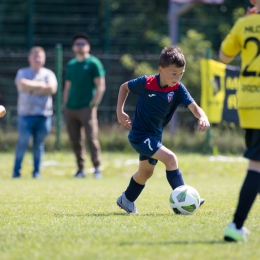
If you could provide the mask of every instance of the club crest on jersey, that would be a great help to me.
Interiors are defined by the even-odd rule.
[[[168,102],[171,102],[173,98],[174,94],[174,92],[169,92],[167,96],[168,100]]]

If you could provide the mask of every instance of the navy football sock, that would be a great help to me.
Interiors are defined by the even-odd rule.
[[[238,203],[236,211],[234,215],[234,219],[233,221],[238,229],[240,229],[243,225],[258,193],[260,188],[260,173],[252,170],[248,170],[247,175],[245,179],[241,189]]]
[[[173,190],[178,187],[182,185],[184,185],[184,183],[181,172],[180,173],[179,169],[175,169],[177,170],[167,171],[166,169],[166,176],[169,183]]]
[[[126,198],[130,201],[133,202],[136,200],[141,193],[143,189],[145,186],[146,185],[142,185],[136,182],[133,178],[133,176],[130,181],[129,185],[126,190],[125,193]]]

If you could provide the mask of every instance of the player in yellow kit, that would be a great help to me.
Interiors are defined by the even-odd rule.
[[[223,238],[227,241],[247,241],[246,234],[250,232],[243,226],[254,201],[257,195],[260,191],[260,12],[260,0],[250,0],[251,4],[256,7],[249,9],[247,15],[237,20],[233,27],[222,43],[219,55],[220,60],[228,64],[240,51],[241,60],[240,85],[237,93],[238,107],[238,111],[240,122],[240,126],[245,129],[246,133],[245,137],[246,145],[246,150],[243,156],[249,159],[247,174],[240,192],[239,200],[233,221],[226,227]]]

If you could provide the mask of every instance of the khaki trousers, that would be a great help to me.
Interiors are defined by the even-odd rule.
[[[83,140],[82,135],[85,131],[85,138],[90,152],[91,158],[92,163],[94,167],[99,167],[101,159],[101,151],[100,144],[98,138],[98,125],[97,112],[97,108],[93,107],[85,107],[85,108],[74,110],[66,108],[64,112],[68,132],[73,149],[76,157],[78,168],[79,170],[83,170],[84,166],[85,156],[85,148]]]

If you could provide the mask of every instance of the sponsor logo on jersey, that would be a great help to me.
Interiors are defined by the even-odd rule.
[[[171,102],[173,98],[174,94],[174,92],[169,92],[167,96],[168,100],[168,102]]]
[[[156,96],[156,94],[148,94],[149,98],[150,97]]]

